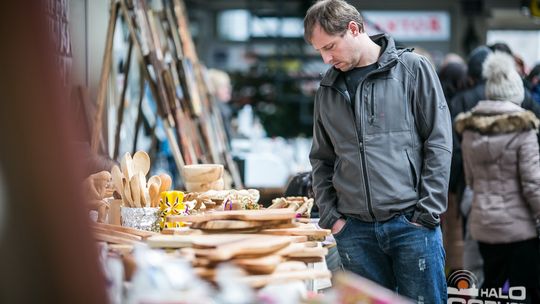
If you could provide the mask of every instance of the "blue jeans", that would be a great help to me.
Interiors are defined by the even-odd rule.
[[[439,304],[447,302],[447,287],[444,271],[445,255],[440,227],[433,229],[416,226],[409,221],[405,215],[401,215],[384,222],[365,222],[352,218],[347,218],[346,223],[340,232],[334,235],[344,268],[413,300],[420,304]]]

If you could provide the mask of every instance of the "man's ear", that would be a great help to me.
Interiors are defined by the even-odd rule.
[[[359,25],[354,21],[350,21],[348,25],[348,31],[349,29],[354,36],[355,36],[361,33],[361,30]]]

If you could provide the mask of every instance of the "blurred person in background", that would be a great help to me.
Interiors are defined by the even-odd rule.
[[[441,217],[441,223],[444,245],[446,253],[446,267],[450,273],[459,269],[463,269],[463,222],[457,199],[455,193],[449,191],[447,212]],[[459,92],[466,88],[467,76],[467,66],[462,58],[455,54],[448,54],[443,61],[443,63],[439,69],[438,74],[447,103],[450,103],[451,99]]]
[[[484,262],[483,266],[484,278],[483,288],[503,288],[508,280],[509,287],[526,286],[528,303],[540,303],[539,290],[540,258],[538,232],[540,220],[540,155],[536,134],[540,122],[532,112],[525,110],[520,106],[524,98],[524,90],[522,80],[515,68],[513,58],[506,53],[496,52],[489,55],[484,63],[483,74],[486,79],[485,92],[486,100],[481,101],[469,112],[458,115],[455,123],[456,131],[463,136],[462,146],[466,183],[474,193],[469,223],[472,237],[479,242],[479,248]]]
[[[531,93],[532,99],[538,104],[540,104],[540,64],[538,64],[534,66],[534,67],[527,76],[526,78],[526,82],[527,86]]]
[[[225,72],[221,70],[215,69],[210,69],[208,72],[210,80],[212,85],[211,92],[217,100],[217,105],[220,111],[221,115],[224,125],[229,145],[230,147],[230,141],[232,138],[232,131],[231,122],[233,115],[233,111],[230,105],[230,101],[232,96],[232,88],[231,81],[229,75]]]
[[[449,200],[455,201],[458,206],[462,216],[463,242],[462,264],[464,268],[474,273],[480,284],[483,282],[482,261],[477,242],[472,239],[467,228],[467,219],[472,201],[472,198],[470,189],[466,189],[461,148],[461,139],[453,128],[453,148],[451,170],[449,188]],[[486,58],[492,52],[487,46],[480,46],[473,50],[469,55],[467,62],[467,79],[469,88],[461,92],[457,92],[450,102],[449,107],[453,121],[457,115],[464,112],[470,111],[484,96],[485,82],[482,75],[482,66]]]
[[[455,59],[445,59],[443,63],[439,69],[438,74],[445,97],[448,103],[458,92],[460,92],[467,88],[467,66],[463,60],[459,57],[455,58],[456,54],[449,54]]]
[[[483,278],[482,269],[482,259],[479,253],[477,242],[472,239],[467,228],[467,217],[471,208],[472,198],[472,193],[470,189],[466,188],[463,170],[463,163],[461,149],[461,137],[454,131],[454,146],[452,160],[452,166],[449,189],[451,193],[455,193],[457,202],[459,202],[464,221],[465,237],[463,257],[464,268],[473,272],[480,283]],[[470,111],[481,100],[485,100],[485,80],[482,74],[482,69],[483,63],[489,54],[496,50],[507,54],[513,57],[511,49],[504,43],[497,43],[490,46],[480,46],[473,50],[469,56],[467,65],[470,88],[457,94],[451,101],[449,106],[453,121],[458,114]],[[534,112],[536,117],[540,117],[540,104],[533,102],[530,92],[525,89],[524,99],[520,107]],[[517,71],[514,61],[511,66]]]

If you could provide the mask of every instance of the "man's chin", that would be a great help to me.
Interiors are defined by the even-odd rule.
[[[350,66],[344,66],[336,67],[337,66],[333,67],[342,72],[346,72],[352,69],[351,68]]]

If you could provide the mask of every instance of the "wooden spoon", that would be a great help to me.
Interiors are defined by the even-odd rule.
[[[154,200],[153,193],[150,192],[150,190],[154,185],[155,191],[155,197],[156,195],[159,202],[159,196],[160,194],[159,190],[161,186],[161,180],[159,176],[155,175],[149,178],[147,185],[148,183],[148,195],[149,193],[150,203],[151,207],[158,207],[158,204],[155,204]]]
[[[135,174],[138,175],[140,194],[140,199],[142,207],[149,207],[150,201],[148,194],[147,184],[145,176],[140,170],[139,172]]]
[[[147,153],[143,151],[137,151],[133,156],[133,162],[134,174],[137,174],[137,172],[142,172],[145,177],[148,173],[150,169],[150,159]]]
[[[170,189],[172,182],[172,180],[170,176],[166,174],[160,174],[159,176],[161,180],[161,184],[160,188],[159,193],[161,193]]]
[[[140,175],[136,174],[130,179],[130,186],[135,207],[141,208],[141,204],[140,185],[139,176]]]
[[[124,187],[122,181],[123,174],[122,173],[120,169],[117,165],[114,165],[111,170],[111,172],[113,183],[114,186],[116,191],[123,197],[125,196],[124,191]]]
[[[123,173],[125,177],[129,180],[132,178],[134,170],[133,169],[133,161],[129,152],[126,152],[122,158],[121,161],[121,168]]]
[[[157,184],[158,186],[158,191],[161,186],[161,178],[159,176],[155,175],[151,177],[148,180],[148,186],[149,188],[151,184]]]
[[[160,193],[159,192],[159,188],[158,184],[154,183],[150,183],[152,184],[149,184],[149,194],[151,203],[151,207],[158,207],[159,203],[159,197]]]
[[[124,203],[129,207],[134,207],[133,197],[132,197],[130,185],[129,180],[128,182],[127,178],[123,177],[122,179],[122,183],[124,188],[124,192],[125,196],[123,196]]]

